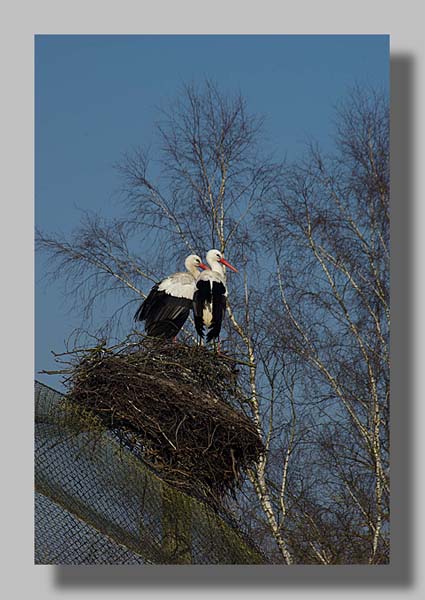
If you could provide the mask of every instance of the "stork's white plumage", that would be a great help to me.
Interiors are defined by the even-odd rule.
[[[192,308],[193,298],[196,288],[196,281],[199,275],[199,268],[208,269],[199,256],[190,254],[185,261],[186,272],[177,272],[167,277],[153,287],[145,300],[137,311],[134,317],[135,321],[145,321],[145,331],[150,336],[170,339],[176,336],[186,321]]]
[[[235,272],[237,271],[222,255],[217,249],[211,249],[206,256],[206,260],[211,267],[211,271],[205,271],[200,274],[196,282],[196,289],[193,300],[195,327],[200,337],[204,338],[204,326],[209,330],[206,338],[207,342],[219,337],[222,323],[226,307],[227,289],[226,284],[226,266]]]

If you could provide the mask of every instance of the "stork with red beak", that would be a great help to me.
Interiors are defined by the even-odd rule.
[[[203,271],[199,276],[196,282],[196,290],[193,299],[193,305],[195,326],[198,334],[202,339],[204,336],[204,325],[208,330],[206,341],[208,342],[219,337],[222,323],[226,307],[227,289],[226,284],[226,267],[235,272],[237,271],[222,255],[220,251],[213,249],[206,254],[206,260],[212,269]]]
[[[170,339],[174,338],[186,322],[193,304],[193,298],[196,288],[196,281],[199,275],[199,268],[208,269],[199,256],[190,254],[185,261],[186,272],[177,272],[167,277],[154,286],[134,316],[135,321],[145,321],[145,330],[148,336]]]

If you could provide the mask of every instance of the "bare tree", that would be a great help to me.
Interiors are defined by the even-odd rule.
[[[239,383],[245,400],[241,405],[254,421],[266,448],[245,484],[237,501],[228,507],[246,530],[253,530],[276,562],[315,562],[323,564],[357,561],[367,545],[369,562],[383,562],[387,548],[388,448],[388,341],[388,238],[387,119],[381,99],[356,96],[340,113],[337,156],[326,161],[313,146],[305,163],[288,168],[261,153],[262,120],[249,114],[242,96],[222,95],[215,85],[208,81],[201,89],[186,85],[179,99],[161,114],[157,129],[159,145],[152,158],[141,148],[125,156],[118,166],[123,182],[124,217],[111,223],[88,217],[71,240],[38,232],[38,245],[52,258],[52,277],[62,277],[87,318],[99,298],[120,292],[125,307],[130,300],[139,301],[164,271],[164,258],[179,260],[191,251],[201,254],[213,246],[225,253],[239,268],[241,276],[229,278],[230,294],[225,342],[229,351],[241,361]],[[348,544],[349,536],[362,542]]]
[[[376,563],[388,561],[389,477],[388,448],[389,420],[389,131],[388,107],[383,97],[356,90],[338,112],[337,155],[326,158],[313,144],[304,162],[288,168],[283,186],[264,211],[265,239],[275,259],[277,275],[269,284],[272,291],[268,308],[269,330],[276,346],[285,346],[302,367],[303,377],[315,393],[303,397],[303,404],[309,403],[314,424],[311,442],[320,471],[312,474],[312,481],[316,478],[316,504],[332,516],[329,526],[342,528],[350,542],[344,556],[347,561],[359,560],[358,546],[351,559],[347,554],[360,538],[364,562]],[[325,563],[331,555],[329,547],[320,549],[316,540],[315,546]]]

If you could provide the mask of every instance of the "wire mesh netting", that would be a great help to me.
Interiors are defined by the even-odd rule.
[[[61,394],[36,381],[35,393],[35,564],[260,564],[265,562],[261,554],[236,530],[206,505],[165,483],[118,441],[92,413],[74,405]]]

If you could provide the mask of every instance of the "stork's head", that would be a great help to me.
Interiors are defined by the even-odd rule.
[[[197,255],[192,254],[187,257],[185,261],[185,265],[186,269],[190,272],[197,271],[198,267],[199,268],[203,270],[208,269],[207,265],[204,264],[199,256]]]
[[[206,256],[206,260],[212,268],[214,264],[219,263],[227,267],[233,271],[238,272],[236,268],[231,265],[222,255],[221,252],[215,249],[211,249],[207,254]]]

